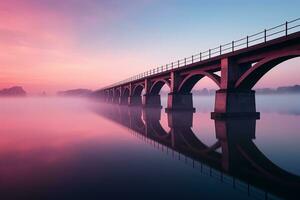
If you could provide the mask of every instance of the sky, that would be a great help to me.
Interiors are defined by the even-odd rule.
[[[226,1],[158,0],[63,0],[0,0],[0,89],[17,85],[23,86],[25,90],[32,94],[38,94],[44,91],[49,94],[54,94],[56,91],[77,88],[97,89],[147,70],[211,48],[262,30],[299,17],[300,1],[259,0],[245,1],[230,0]],[[298,58],[277,66],[258,83],[256,87],[277,87],[283,85],[300,84],[300,80],[297,75],[300,71],[296,66],[300,63]],[[210,81],[203,81],[201,87],[214,87]]]

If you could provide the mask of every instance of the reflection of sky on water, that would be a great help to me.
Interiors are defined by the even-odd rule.
[[[300,115],[300,95],[298,94],[293,94],[291,95],[256,95],[257,110],[264,113],[274,113],[274,112],[282,114],[295,115]]]
[[[187,168],[185,164],[165,155],[129,134],[128,130],[94,113],[87,109],[90,105],[101,106],[100,104],[91,103],[80,99],[46,99],[40,98],[28,99],[0,99],[0,114],[0,191],[17,191],[21,194],[35,189],[46,188],[44,195],[51,195],[59,187],[63,188],[58,194],[71,195],[71,191],[77,190],[79,196],[85,194],[86,190],[99,196],[108,195],[117,187],[121,193],[126,196],[139,190],[133,197],[137,197],[143,193],[149,194],[149,198],[155,198],[152,188],[154,184],[164,198],[182,196],[186,197],[229,198],[247,198],[244,194],[238,193],[228,186],[217,184],[209,178],[203,177],[191,168]],[[264,99],[257,97],[257,110],[262,112],[261,119],[257,121],[255,143],[264,154],[276,164],[285,169],[296,174],[300,174],[300,163],[299,156],[300,148],[298,144],[300,137],[299,115],[289,115],[289,112],[277,112],[284,110],[299,110],[298,96],[285,97],[277,96]],[[194,102],[197,110],[194,116],[192,129],[200,140],[206,144],[213,144],[216,140],[214,122],[210,118],[210,113],[213,108],[213,97],[195,97]],[[161,119],[161,123],[165,130],[170,130],[167,123],[167,116],[163,111]],[[175,188],[182,188],[170,195],[167,191]],[[94,185],[105,187],[106,191],[100,189]],[[130,179],[130,188],[127,184]],[[158,188],[165,188],[165,191]]]

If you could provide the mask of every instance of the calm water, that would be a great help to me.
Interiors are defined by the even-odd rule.
[[[261,119],[239,119],[223,121],[210,119],[210,113],[213,109],[214,97],[193,97],[197,113],[165,113],[163,109],[143,109],[112,106],[82,99],[58,98],[50,98],[0,99],[0,191],[1,199],[162,199],[265,199],[296,198],[300,175],[300,95],[288,96],[257,96],[257,110],[261,112]]]

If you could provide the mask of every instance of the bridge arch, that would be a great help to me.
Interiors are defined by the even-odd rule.
[[[142,135],[146,135],[145,134],[146,127],[144,121],[142,119],[142,109],[137,107],[138,108],[133,108],[129,110],[129,118],[131,122],[131,126],[130,128],[142,134]]]
[[[110,89],[108,93],[109,93],[109,101],[113,101],[114,94],[114,90],[112,89]]]
[[[114,90],[114,94],[116,97],[120,97],[121,95],[121,88],[115,88]]]
[[[134,86],[132,90],[132,95],[135,96],[141,96],[142,94],[143,88],[144,90],[144,85],[142,84],[138,84]]]
[[[105,90],[104,92],[105,98],[109,98],[110,92],[109,90]]]
[[[181,138],[180,139],[185,146],[185,148],[193,152],[198,153],[202,155],[205,155],[210,153],[210,155],[208,155],[211,159],[215,159],[219,157],[221,155],[216,150],[221,147],[221,144],[218,140],[213,143],[214,144],[209,145],[205,144],[201,139],[196,136],[196,135],[190,127],[185,127],[187,128],[183,129],[177,133],[178,135],[176,136]]]
[[[165,130],[162,125],[160,121],[161,120],[153,120],[147,124],[151,129],[151,136],[156,139],[165,143],[171,143],[171,137],[170,131]]]
[[[166,85],[170,88],[170,84],[167,80],[163,79],[161,79],[154,81],[154,82],[150,88],[149,93],[151,95],[158,95],[160,92],[163,86]]]
[[[121,88],[115,88],[113,93],[114,95],[114,99],[116,100],[121,97]]]
[[[289,172],[272,162],[266,155],[261,152],[253,141],[246,141],[248,142],[243,142],[236,145],[237,151],[238,149],[240,155],[256,169],[260,173],[276,181],[282,182],[283,181],[289,182],[290,186],[293,186],[298,185],[299,187],[300,181],[300,176],[297,175]]]
[[[126,86],[123,90],[122,95],[122,97],[127,96],[128,97],[130,93],[130,89],[127,87]]]
[[[248,90],[252,89],[255,85],[266,73],[279,64],[290,59],[300,56],[300,50],[296,50],[294,51],[286,52],[277,54],[263,59],[255,64],[242,75],[238,80],[235,85],[235,88],[238,89],[244,90]]]
[[[179,93],[183,93],[186,94],[190,93],[192,89],[197,83],[197,82],[201,80],[202,78],[207,77],[213,81],[213,83],[214,81],[219,88],[220,86],[220,76],[219,76],[215,74],[201,71],[197,71],[190,74],[184,78],[179,86],[178,91]]]
[[[123,104],[127,104],[128,102],[128,98],[130,95],[130,91],[129,87],[125,87],[122,92],[121,97],[121,103]]]

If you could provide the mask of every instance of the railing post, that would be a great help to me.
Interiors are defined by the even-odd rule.
[[[200,54],[200,62],[202,59],[202,53],[200,52],[199,56]]]
[[[192,54],[192,64],[193,62],[193,58],[194,56]]]
[[[234,41],[232,41],[232,52],[234,52]]]
[[[173,61],[171,64],[171,69],[173,69]]]
[[[186,58],[184,58],[185,65],[186,67]]]
[[[220,51],[219,49],[220,52],[220,56],[222,53],[222,45],[220,45]]]
[[[209,49],[209,58],[211,58],[211,49]]]
[[[180,61],[180,60],[178,60],[178,67],[179,69]]]
[[[268,30],[264,29],[264,40],[265,44],[267,40],[267,31]]]
[[[249,37],[247,35],[246,39],[246,43],[248,49],[249,43]]]
[[[289,35],[288,34],[288,22],[286,20],[285,25],[285,36]]]

